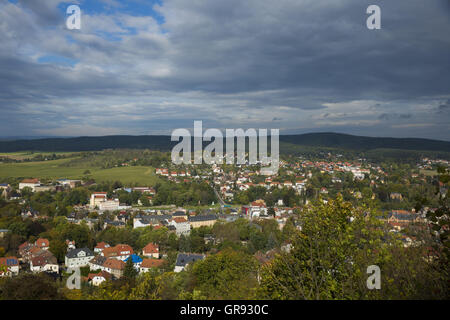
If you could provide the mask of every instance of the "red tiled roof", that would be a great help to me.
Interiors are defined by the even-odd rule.
[[[144,259],[141,265],[142,268],[152,268],[161,266],[165,261],[166,260],[154,259]]]
[[[97,243],[97,244],[95,248],[102,249],[107,248],[107,246],[110,246],[106,243],[104,242],[101,242]]]
[[[158,245],[157,245],[153,243],[150,243],[143,248],[144,254],[146,254],[159,253],[159,249]]]
[[[25,179],[20,183],[29,183],[36,184],[40,182],[39,179],[35,178],[33,179]]]
[[[40,238],[36,240],[36,244],[39,248],[48,247],[49,247],[49,240],[44,238]]]
[[[103,266],[107,268],[118,270],[122,270],[125,268],[125,264],[123,261],[115,259],[110,258],[106,260]]]

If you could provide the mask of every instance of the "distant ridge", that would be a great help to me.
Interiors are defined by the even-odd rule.
[[[327,147],[365,151],[382,148],[387,149],[419,150],[426,151],[441,151],[450,152],[450,142],[446,141],[417,138],[396,138],[374,137],[357,136],[353,135],[336,133],[326,133],[312,133],[297,135],[286,135],[280,136],[280,141],[286,142],[298,145]]]
[[[45,151],[49,152],[64,151],[94,151],[106,149],[117,149],[121,148],[138,149],[150,149],[164,151],[168,151],[179,142],[172,142],[170,136],[159,135],[133,136],[120,135],[118,136],[84,137],[68,138],[51,138],[27,140],[0,141],[0,152],[35,151]],[[389,138],[357,136],[337,133],[313,133],[293,135],[280,135],[280,142],[288,143],[297,145],[345,149],[359,151],[365,151],[377,149],[393,149],[450,152],[450,142],[437,140],[414,138]]]

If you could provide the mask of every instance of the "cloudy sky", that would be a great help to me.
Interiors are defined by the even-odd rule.
[[[203,120],[204,127],[227,128],[279,128],[282,133],[336,132],[373,136],[416,137],[450,140],[450,0],[157,0],[93,0],[65,2],[57,0],[0,0],[0,136],[72,136],[130,134],[170,134],[174,128],[193,128],[193,120]],[[382,30],[368,30],[366,26],[366,9],[371,3],[381,6]],[[68,30],[66,26],[66,8],[77,3],[81,9],[81,30]]]

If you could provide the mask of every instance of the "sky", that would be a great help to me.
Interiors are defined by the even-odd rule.
[[[176,128],[193,129],[194,120],[203,120],[203,128],[277,128],[283,134],[318,132],[336,132],[366,136],[431,138],[450,141],[450,0],[229,0],[225,1],[207,0],[83,0],[67,2],[56,0],[0,0],[0,136],[81,136],[170,134]],[[67,7],[76,3],[81,9],[81,30],[71,30],[66,27]],[[373,4],[381,7],[381,30],[369,30],[366,25],[368,6]]]

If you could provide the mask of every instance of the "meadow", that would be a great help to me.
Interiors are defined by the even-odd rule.
[[[125,184],[138,184],[148,186],[153,186],[160,180],[151,166],[139,166],[117,167],[106,169],[95,167],[79,165],[80,166],[64,166],[64,163],[69,162],[75,158],[71,158],[34,162],[10,163],[0,163],[0,181],[10,178],[28,178],[51,179],[61,179],[65,178],[72,179],[80,179],[87,176],[93,179],[97,182],[108,181],[120,181]],[[91,171],[89,175],[84,174],[87,170]],[[11,154],[12,157],[18,154]]]

